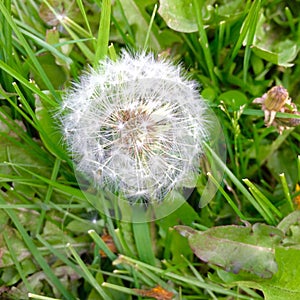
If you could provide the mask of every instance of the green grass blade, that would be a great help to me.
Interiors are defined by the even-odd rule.
[[[182,256],[183,259],[187,264],[197,279],[202,282],[205,282],[202,276],[198,271],[193,265],[186,257]],[[209,296],[210,294],[211,299],[215,300],[219,300],[218,299],[214,294],[212,291],[208,290]]]
[[[290,207],[292,213],[294,210],[294,208],[293,201],[292,201],[289,189],[286,178],[284,173],[283,173],[279,175],[283,189],[285,197]]]
[[[114,263],[115,264],[125,263],[134,266],[139,269],[144,268],[149,270],[156,274],[175,281],[186,284],[195,286],[200,288],[214,292],[239,298],[240,299],[245,299],[249,300],[249,296],[240,295],[235,292],[222,287],[218,285],[213,283],[201,282],[196,278],[189,276],[183,276],[163,269],[147,264],[135,259],[121,255]]]
[[[59,98],[53,86],[44,70],[37,59],[32,49],[25,38],[16,24],[13,19],[7,8],[5,7],[3,2],[1,0],[0,5],[0,10],[10,26],[19,40],[20,43],[25,50],[32,62],[38,73],[45,84],[49,90],[55,98]]]
[[[129,23],[124,11],[124,9],[120,0],[115,0],[116,4],[118,7],[120,11],[122,18],[122,19],[125,23],[125,29],[128,33],[130,37],[129,39],[133,44],[134,46],[134,34]]]
[[[94,36],[93,35],[88,19],[88,17],[85,11],[83,2],[81,1],[83,0],[76,0],[77,4],[84,19],[84,21],[86,25],[90,36]]]
[[[199,40],[200,43],[203,51],[206,63],[208,72],[212,81],[215,86],[216,89],[218,89],[218,84],[216,76],[214,72],[214,65],[212,57],[209,46],[207,35],[204,26],[202,18],[202,14],[201,10],[202,6],[204,3],[204,1],[193,0],[193,5],[195,9],[196,16],[198,29],[200,37]]]
[[[91,39],[89,40],[94,40],[94,37],[90,35],[90,32],[87,32],[83,27],[79,25],[71,19],[66,16],[64,18],[60,20],[60,23],[63,27],[68,33],[71,37],[74,42],[75,40],[78,47],[79,47],[82,53],[89,61],[93,61],[94,57],[94,53],[90,50],[88,46],[83,43],[83,40],[77,35],[78,33],[81,37]],[[57,12],[55,10],[47,0],[43,0],[43,1],[54,15],[57,16]]]
[[[30,89],[33,93],[38,95],[40,98],[44,100],[48,103],[53,106],[55,106],[55,102],[48,96],[44,93],[36,86],[34,82],[30,81],[29,81],[19,73],[13,68],[7,64],[0,60],[0,68],[4,70],[5,72],[9,74],[25,86]],[[0,5],[1,7],[1,3],[0,1]]]
[[[38,45],[42,47],[44,50],[48,50],[50,52],[55,56],[63,60],[66,64],[70,64],[72,63],[72,59],[65,55],[56,48],[55,45],[52,45],[46,42],[35,35],[25,30],[21,29],[20,28],[20,32],[21,32],[26,36],[32,40]],[[43,52],[43,50],[40,50],[39,53],[42,52]],[[56,45],[59,46],[61,45]]]
[[[247,14],[241,28],[239,37],[232,51],[232,53],[230,58],[229,65],[231,65],[238,53],[238,52],[241,48],[245,39],[247,36],[249,29],[249,28],[251,25],[250,20],[250,16],[252,16],[254,14],[250,12],[253,11],[255,11],[255,7],[257,3],[257,1],[254,1],[251,6],[249,14]],[[248,3],[245,9],[245,12],[248,11],[248,7],[247,7],[251,1],[248,1]]]
[[[247,34],[247,41],[245,50],[244,61],[243,75],[243,79],[246,84],[247,80],[247,77],[250,59],[251,49],[252,44],[254,40],[258,20],[261,1],[259,0],[257,1],[255,1],[255,2],[251,8],[249,13],[247,17],[250,19],[250,23],[249,30]]]
[[[7,163],[7,165],[10,165],[25,171],[33,176],[39,180],[40,180],[48,185],[52,185],[54,189],[66,195],[68,195],[80,200],[87,201],[85,196],[83,192],[77,188],[72,187],[62,183],[58,183],[57,181],[53,181],[27,169],[20,165],[19,164]],[[89,195],[90,198],[93,195]]]
[[[145,52],[146,51],[148,47],[150,36],[151,30],[154,20],[157,10],[157,4],[155,4],[151,17],[149,25],[146,36],[144,46],[143,48]]]
[[[110,250],[106,244],[101,238],[95,231],[96,230],[89,230],[88,232],[89,234],[92,238],[96,244],[100,249],[104,251],[104,252],[110,260],[115,260],[117,256]]]
[[[68,266],[75,270],[80,276],[84,277],[84,274],[80,268],[73,262],[69,260],[67,256],[63,255],[62,252],[57,249],[50,244],[44,239],[43,239],[41,235],[38,234],[36,237],[50,252],[63,262]]]
[[[51,176],[51,181],[55,181],[58,175],[58,174],[60,167],[61,160],[60,159],[56,159],[54,164]],[[45,218],[46,212],[45,210],[42,210],[38,221],[37,224],[36,234],[38,234],[41,232],[43,224]],[[46,195],[45,197],[44,204],[46,205],[50,202],[53,191],[53,186],[49,185],[47,189]]]
[[[98,66],[99,61],[103,59],[107,56],[109,40],[110,27],[111,11],[111,0],[103,0],[102,2],[101,11],[100,22],[99,26],[97,42],[96,47],[96,51],[94,61],[94,67]]]
[[[9,141],[15,145],[23,149],[25,144],[26,146],[25,151],[30,151],[31,153],[35,153],[39,158],[43,160],[47,163],[52,162],[52,160],[46,152],[27,134],[26,133],[23,128],[18,125],[14,120],[11,120],[9,115],[2,109],[0,107],[0,121],[8,127],[11,131],[15,133],[18,137],[17,139],[8,134],[5,133],[0,131],[0,137],[1,135],[4,141],[4,139]]]
[[[98,283],[92,274],[91,274],[86,265],[82,260],[75,250],[72,246],[71,244],[67,244],[68,249],[70,250],[73,256],[85,275],[85,276],[93,287],[104,300],[112,300],[105,292],[101,286]]]
[[[3,20],[3,23],[1,24],[3,36],[0,38],[3,40],[1,44],[3,45],[3,47],[0,51],[4,54],[3,55],[2,59],[7,63],[11,65],[12,65],[13,59],[12,55],[13,55],[12,36],[13,38],[12,29],[8,23]],[[2,2],[4,2],[8,13],[11,14],[11,0],[6,0]],[[5,81],[7,88],[11,82],[8,82],[8,78],[4,76],[3,80]]]
[[[280,218],[282,218],[283,217],[281,213],[259,189],[248,179],[244,179],[245,184],[260,198],[261,202],[261,206],[265,206],[265,210],[267,210],[274,213],[275,214]]]
[[[28,293],[28,297],[33,299],[46,300],[60,300],[60,299],[49,297],[35,294],[31,293]]]
[[[288,21],[288,23],[290,27],[291,31],[293,35],[296,35],[296,31],[295,24],[292,13],[289,7],[287,5],[285,8],[285,15]]]
[[[6,231],[4,230],[2,234],[3,234],[4,239],[7,246],[7,248],[19,274],[21,279],[25,286],[27,290],[27,291],[32,292],[33,290],[33,289],[27,279],[23,272],[22,267],[15,253],[14,247],[13,246],[10,240]]]
[[[206,144],[204,145],[214,158],[217,164],[223,169],[224,169],[225,173],[236,186],[240,191],[261,215],[268,223],[270,221],[264,210],[261,207],[257,201],[248,191],[238,179],[224,163],[212,149]]]
[[[227,201],[228,203],[234,211],[239,217],[242,220],[247,220],[247,219],[243,214],[238,208],[235,203],[231,200],[230,196],[227,194],[223,188],[219,183],[212,175],[211,173],[207,173],[208,176],[216,186],[221,193]]]
[[[94,57],[94,53],[90,50],[88,46],[83,43],[83,39],[80,38],[67,24],[72,22],[70,19],[68,22],[62,23],[63,26],[68,33],[71,37],[74,42],[75,40],[78,47],[79,47],[82,53],[89,61],[93,61]],[[89,38],[92,40],[93,40],[93,38]]]
[[[140,294],[136,291],[131,288],[129,288],[121,286],[115,284],[107,283],[109,282],[105,282],[101,285],[104,287],[112,289],[117,291],[125,295],[126,294],[130,295],[134,295],[139,296]]]
[[[144,220],[144,216],[145,212],[141,209],[138,207],[133,207],[132,226],[133,233],[137,251],[140,259],[142,261],[152,265],[155,265],[155,257],[152,246],[153,242],[151,238],[150,228],[149,227],[150,223],[146,223]]]
[[[19,99],[22,104],[22,105],[29,115],[30,115],[31,119],[25,113],[19,106],[8,98],[7,99],[10,103],[15,109],[17,111],[25,118],[27,122],[33,126],[39,133],[44,143],[45,148],[51,153],[68,161],[69,161],[64,151],[60,149],[57,145],[50,137],[46,132],[46,128],[45,128],[41,125],[39,120],[37,118],[37,110],[34,112],[27,101],[26,97],[22,93],[20,89],[16,83],[14,81],[13,85],[16,91],[19,96]]]
[[[74,298],[66,289],[60,281],[55,275],[50,267],[48,263],[37,248],[34,243],[32,239],[28,234],[26,230],[20,222],[16,214],[10,209],[5,209],[5,211],[12,221],[19,232],[32,255],[39,265],[43,270],[45,274],[48,278],[62,295],[68,299],[74,299]],[[0,204],[4,205],[6,202],[4,198],[3,198],[0,193]]]
[[[248,179],[243,179],[244,182],[248,187],[250,191],[254,197],[260,205],[260,206],[263,210],[268,218],[267,224],[268,223],[274,225],[276,225],[276,220],[274,216],[274,214],[278,216],[276,217],[282,218],[282,214],[280,212],[269,200],[255,185],[251,183],[252,182]]]

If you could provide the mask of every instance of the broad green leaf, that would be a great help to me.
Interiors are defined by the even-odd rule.
[[[41,156],[37,156],[35,152],[32,150],[31,146],[21,142],[16,138],[14,144],[12,137],[11,142],[7,139],[1,137],[0,146],[0,174],[4,174],[9,175],[15,174],[13,167],[9,163],[16,165],[21,165],[31,170],[38,170],[38,173],[49,177],[49,165],[45,163],[45,162]],[[28,176],[27,172],[20,171],[18,175],[25,181],[28,179],[32,179],[32,177]],[[30,197],[32,196],[29,192],[30,188],[24,187],[24,191],[26,195]],[[18,193],[23,193],[23,190],[18,190]],[[17,180],[14,184],[16,189]],[[7,164],[3,162],[8,162]]]
[[[278,224],[277,228],[278,228],[284,232],[286,234],[292,225],[300,225],[300,211],[298,210],[293,212],[287,216]]]
[[[38,57],[37,58],[41,66],[44,70],[48,77],[51,82],[56,89],[61,89],[64,84],[67,78],[66,74],[63,68],[62,67],[57,65],[55,61],[55,59],[53,55],[49,53],[44,54]],[[41,89],[47,89],[46,85],[43,82],[39,73],[33,72],[34,79],[35,81]]]
[[[286,33],[279,28],[274,26],[275,25],[268,20],[264,14],[261,13],[255,36],[255,41],[252,47],[252,51],[259,57],[267,61],[280,66],[287,67],[291,67],[294,65],[293,62],[297,55],[299,50],[298,48],[297,42],[291,40],[286,37]]]
[[[278,151],[276,151],[268,158],[267,163],[267,167],[272,175],[279,180],[279,174],[284,173],[289,187],[292,188],[296,182],[297,180],[297,166],[295,162],[297,158],[297,154],[295,152],[288,148],[283,148],[283,147],[278,149]]]
[[[296,247],[300,249],[300,211],[298,210],[293,212],[287,216],[279,223],[277,227],[285,233],[285,237],[283,241],[283,245]]]
[[[245,271],[256,275],[263,278],[271,278],[277,271],[277,265],[275,259],[274,248],[280,242],[283,237],[282,231],[274,227],[263,224],[255,224],[253,227],[237,226],[236,225],[215,227],[203,232],[196,231],[186,226],[175,226],[179,233],[188,237],[189,244],[196,256],[205,262],[219,266],[230,272],[237,273],[241,271]]]
[[[55,58],[55,62],[57,66],[64,66],[65,68],[64,69],[66,77],[68,77],[66,70],[66,66],[68,69],[72,61],[69,57],[71,52],[73,48],[73,44],[67,43],[67,40],[63,38],[60,38],[60,33],[57,28],[52,28],[54,29],[48,29],[46,32],[46,42],[53,47],[56,51],[51,51],[51,53]]]
[[[76,242],[74,239],[60,228],[51,222],[46,221],[45,225],[43,229],[43,238],[48,242],[51,244],[61,244],[66,245],[67,243],[71,243],[75,244]]]
[[[193,0],[160,0],[160,6],[158,11],[159,13],[170,28],[177,31],[189,33],[190,32],[194,32],[198,30],[195,12],[192,5]]]
[[[259,57],[255,55],[252,55],[250,59],[253,70],[256,76],[257,75],[258,75],[265,71],[265,68],[263,60]]]
[[[269,281],[264,281],[258,284],[258,288],[262,290],[265,296],[266,300],[298,299],[300,299],[300,268],[298,267],[300,264],[300,250],[296,249],[288,248],[276,248],[275,257],[279,267],[279,272]]]
[[[229,107],[233,109],[234,110],[239,110],[241,106],[247,104],[248,101],[246,95],[243,93],[237,90],[230,90],[221,94],[218,98],[219,100],[224,102],[226,105],[226,107]]]
[[[238,275],[227,273],[223,271],[218,272],[220,277],[229,285],[236,284],[242,287],[249,287],[255,289],[261,290],[263,292],[265,300],[271,300],[300,299],[300,268],[298,267],[300,264],[300,250],[298,249],[286,247],[276,247],[275,250],[275,257],[278,267],[278,272],[274,274],[271,279],[259,279],[242,277]]]
[[[281,52],[275,52],[268,49],[262,48],[264,47],[254,46],[252,48],[253,52],[259,57],[267,61],[280,66],[286,67],[290,67],[294,65],[292,62],[296,57],[298,52],[297,46],[295,45],[291,45],[291,47],[287,47],[286,49],[281,50]]]
[[[21,238],[17,230],[7,226],[2,230],[5,230],[14,248],[16,257],[17,257],[20,262],[27,258],[29,258],[31,255]],[[7,266],[12,266],[14,263],[7,248],[5,241],[2,234],[0,234],[0,249],[1,255],[0,264],[0,268],[9,267]]]
[[[158,12],[170,28],[177,31],[189,33],[198,31],[195,9],[193,6],[193,0],[160,0],[160,6]],[[215,7],[214,5],[216,1],[211,0],[209,1],[202,1],[202,15],[205,25],[210,25],[214,26],[220,22],[232,22],[239,18],[245,7],[245,2],[241,0],[235,0],[225,3],[218,3]]]

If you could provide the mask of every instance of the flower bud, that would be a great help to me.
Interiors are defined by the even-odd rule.
[[[280,111],[283,106],[284,106],[286,102],[289,98],[289,96],[288,92],[284,87],[280,86],[273,86],[267,93],[267,95],[265,101],[265,106],[267,110],[272,111]]]

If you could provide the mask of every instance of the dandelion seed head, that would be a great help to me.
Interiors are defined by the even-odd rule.
[[[195,82],[187,79],[181,68],[165,60],[155,60],[153,55],[142,54],[132,55],[124,51],[121,57],[117,62],[107,59],[102,61],[97,69],[90,69],[64,98],[61,111],[61,122],[66,142],[74,157],[77,169],[87,175],[98,188],[106,187],[113,191],[118,191],[130,199],[141,198],[150,201],[161,201],[172,190],[181,186],[191,174],[199,172],[199,160],[203,151],[203,144],[207,137],[207,106],[199,94]]]

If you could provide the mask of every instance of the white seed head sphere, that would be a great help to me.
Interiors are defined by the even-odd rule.
[[[65,139],[70,151],[73,155],[77,169],[87,175],[92,182],[99,188],[105,187],[122,194],[129,199],[142,199],[147,202],[160,201],[172,190],[182,186],[189,178],[199,172],[199,160],[203,151],[203,144],[207,137],[207,106],[199,94],[196,83],[187,79],[182,73],[182,69],[166,60],[155,60],[153,55],[144,53],[132,55],[124,51],[117,62],[107,59],[102,61],[96,71],[92,69],[82,76],[81,80],[65,97],[62,104],[61,120]]]

